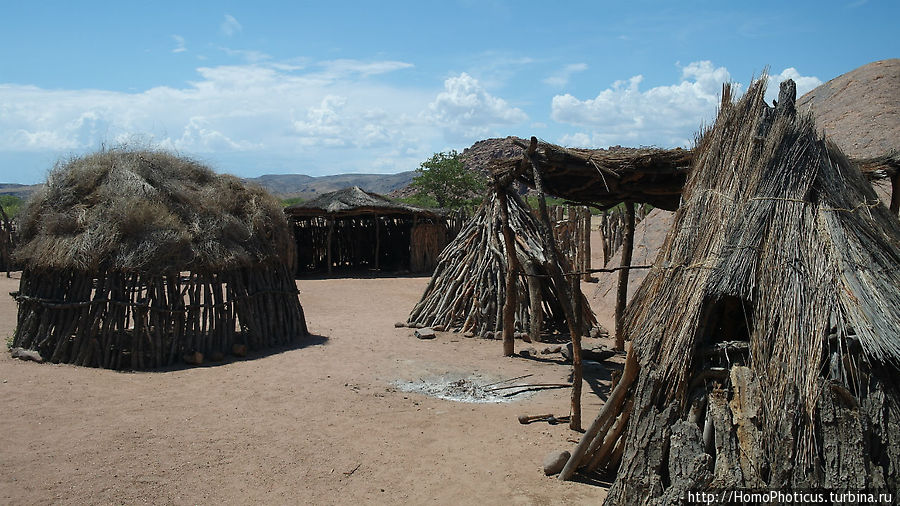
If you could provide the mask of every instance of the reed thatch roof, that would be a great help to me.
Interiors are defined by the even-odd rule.
[[[898,444],[896,379],[900,365],[900,223],[879,200],[861,171],[833,145],[818,138],[812,116],[794,111],[793,82],[783,83],[777,109],[764,104],[765,78],[754,83],[742,99],[732,104],[727,86],[717,121],[700,139],[680,209],[655,264],[629,306],[625,331],[633,340],[641,370],[634,396],[634,419],[630,422],[623,461],[607,503],[622,504],[662,494],[683,498],[683,487],[770,488],[897,489],[899,454],[893,449]],[[713,466],[693,466],[691,459],[710,458],[709,449],[692,443],[703,429],[703,412],[690,407],[708,393],[709,415],[714,418]],[[660,476],[666,466],[651,463],[651,441],[668,440],[683,460],[667,467],[687,474]],[[671,429],[679,418],[679,432]]]
[[[394,201],[384,196],[364,190],[357,186],[347,188],[323,194],[309,201],[286,207],[283,211],[288,215],[296,217],[326,215],[337,217],[365,214],[392,215],[420,215],[430,217],[436,217],[440,216],[438,212]]]
[[[648,204],[670,211],[677,209],[681,201],[683,188],[694,161],[695,151],[686,149],[637,148],[615,147],[607,149],[591,149],[567,148],[544,142],[536,142],[533,158],[539,165],[546,193],[573,202],[606,209],[625,201]],[[853,163],[872,181],[893,177],[900,169],[900,152],[893,151],[879,156],[855,159]],[[524,156],[501,158],[492,161],[491,170],[495,175],[511,174],[532,188],[536,186],[531,176],[531,161]],[[516,144],[526,151],[531,148],[525,143],[515,139]]]
[[[236,177],[216,174],[209,168],[195,161],[160,151],[117,148],[75,158],[57,165],[49,174],[45,187],[36,193],[19,215],[21,237],[15,256],[28,269],[70,269],[92,272],[108,269],[136,272],[168,272],[185,270],[214,272],[276,261],[289,263],[294,255],[291,234],[279,202],[260,188],[249,186]]]

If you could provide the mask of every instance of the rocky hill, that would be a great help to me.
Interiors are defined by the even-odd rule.
[[[341,174],[315,177],[301,174],[289,174],[267,175],[245,179],[249,182],[258,184],[279,198],[301,197],[306,200],[313,198],[319,194],[354,186],[358,186],[366,191],[382,194],[387,194],[400,188],[406,187],[412,180],[415,175],[415,171],[408,171],[395,174]]]
[[[870,63],[834,78],[807,93],[796,102],[798,110],[811,109],[815,115],[818,128],[841,147],[846,154],[852,157],[871,157],[883,155],[893,150],[900,150],[900,59],[890,59]]]

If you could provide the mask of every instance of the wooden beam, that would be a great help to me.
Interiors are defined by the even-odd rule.
[[[515,242],[509,223],[508,201],[505,188],[497,186],[495,190],[497,194],[501,218],[502,231],[506,253],[506,265],[505,296],[503,311],[503,325],[502,329],[503,349],[504,356],[512,356],[515,352],[514,337],[515,315],[517,300],[516,286],[515,282],[518,269],[518,262],[515,251]]]
[[[549,261],[547,265],[548,273],[559,291],[559,302],[562,307],[569,330],[572,344],[573,377],[572,381],[570,429],[581,430],[581,397],[583,373],[581,359],[581,331],[576,326],[577,319],[575,313],[576,308],[572,307],[569,285],[559,267],[560,254],[557,250],[556,242],[553,236],[553,229],[548,213],[543,183],[539,163],[534,155],[537,144],[537,138],[532,136],[530,146],[526,151],[525,155],[531,162],[532,175],[538,197],[539,211],[539,231],[546,257]]]
[[[374,269],[379,271],[380,267],[380,218],[377,214],[374,216],[375,226],[375,252]]]
[[[635,223],[635,216],[634,203],[630,201],[624,202],[625,210],[625,234],[622,246],[622,255],[620,264],[622,268],[619,272],[616,303],[615,310],[615,349],[620,350],[624,349],[625,336],[624,333],[624,315],[627,303],[627,294],[629,274],[632,257],[633,251],[633,242]]]
[[[332,243],[334,227],[334,220],[331,218],[326,218],[328,223],[327,240],[327,249],[326,247],[327,255],[327,270],[328,274],[332,274]]]

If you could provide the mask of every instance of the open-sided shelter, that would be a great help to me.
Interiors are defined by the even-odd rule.
[[[20,307],[13,345],[37,351],[47,360],[116,369],[148,369],[171,364],[188,354],[196,361],[198,356],[215,357],[238,350],[257,349],[290,343],[308,332],[289,264],[293,259],[293,240],[279,202],[260,188],[249,186],[232,176],[218,175],[200,163],[158,151],[122,149],[106,150],[58,165],[49,175],[45,187],[34,196],[20,215],[20,241],[14,255],[24,268],[17,298]]]
[[[625,328],[634,345],[621,380],[561,475],[564,480],[577,466],[618,472],[607,499],[607,504],[666,504],[682,502],[688,490],[719,489],[897,491],[900,487],[900,389],[897,382],[900,363],[900,223],[880,201],[863,175],[836,147],[817,137],[812,116],[794,111],[794,83],[785,82],[774,110],[763,101],[766,78],[761,78],[734,104],[726,86],[716,124],[700,138],[680,209],[655,264],[629,306]]]
[[[340,190],[323,194],[309,201],[287,207],[284,211],[292,222],[297,245],[297,273],[360,269],[410,270],[416,273],[433,269],[438,255],[448,241],[446,220],[440,212],[393,201],[381,195],[369,192],[354,186]]]

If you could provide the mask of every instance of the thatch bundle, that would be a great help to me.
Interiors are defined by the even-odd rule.
[[[20,243],[14,255],[24,268],[18,297],[20,304],[14,345],[37,350],[48,360],[94,366],[143,369],[169,364],[184,354],[223,354],[246,345],[253,349],[285,343],[308,332],[288,265],[293,259],[293,241],[279,203],[261,189],[247,186],[235,177],[216,174],[199,163],[162,152],[113,149],[74,159],[53,169],[44,188],[34,196],[20,216]]]
[[[454,240],[441,251],[433,276],[420,301],[409,314],[408,322],[499,338],[503,322],[502,314],[506,293],[505,281],[508,265],[501,221],[501,200],[492,191]],[[561,291],[548,275],[548,259],[539,238],[538,224],[529,207],[512,191],[504,189],[508,206],[509,225],[515,236],[515,253],[522,270],[517,273],[516,288],[518,294],[515,312],[515,332],[530,332],[534,330],[562,330],[567,327],[559,298]],[[583,311],[581,324],[586,334],[597,323],[580,289],[577,296],[581,298]],[[572,270],[563,258],[560,271],[568,273]]]
[[[682,501],[687,490],[733,488],[899,490],[900,476],[900,391],[896,382],[900,348],[900,224],[879,201],[860,170],[833,146],[817,138],[812,117],[794,111],[794,83],[783,83],[777,109],[764,103],[765,79],[758,80],[741,100],[732,104],[727,85],[716,124],[700,139],[682,203],[657,261],[628,308],[626,332],[633,340],[633,367],[625,374],[564,472],[563,478],[580,465],[619,473],[606,501],[611,504],[667,504]]]

